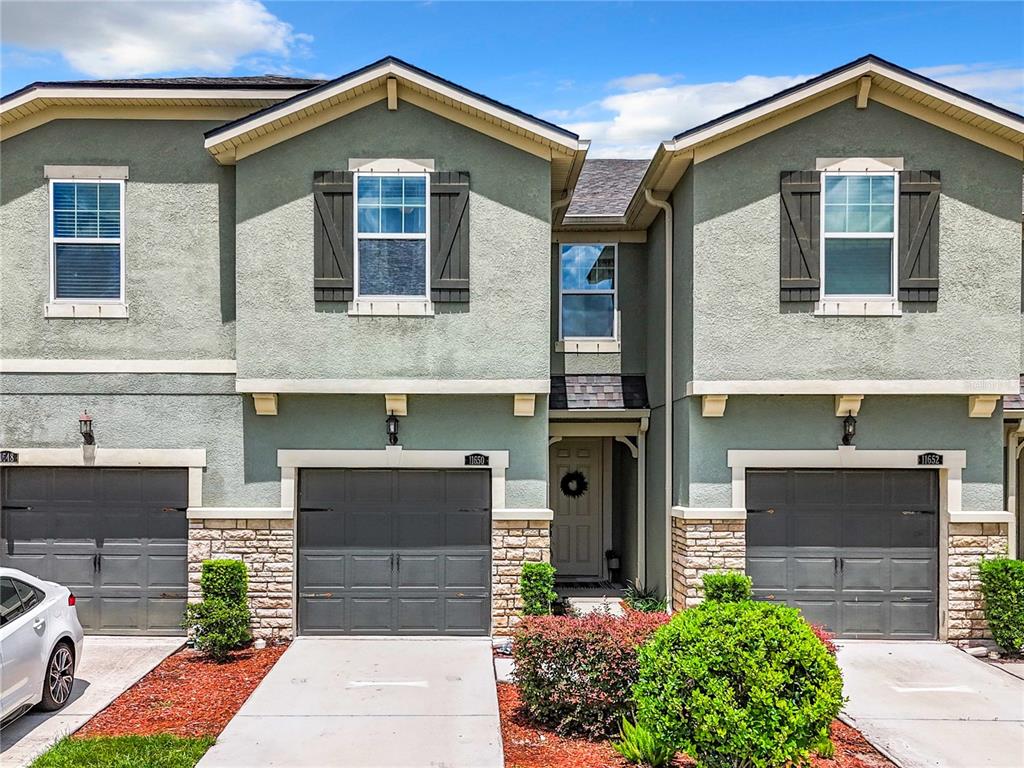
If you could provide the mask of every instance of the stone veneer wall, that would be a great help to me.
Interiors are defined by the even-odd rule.
[[[550,562],[550,525],[549,521],[525,520],[494,520],[492,530],[492,636],[508,635],[519,619],[522,608],[522,602],[519,590],[519,581],[523,562]]]
[[[246,563],[249,573],[249,604],[253,617],[252,630],[255,637],[269,640],[290,639],[293,633],[294,567],[294,528],[292,520],[221,519],[189,520],[188,561],[189,601],[200,599],[199,584],[203,559],[239,559]]]
[[[1008,551],[1008,525],[1001,523],[951,523],[949,527],[947,569],[948,583],[948,640],[959,645],[969,645],[973,641],[991,639],[991,633],[984,618],[983,603],[978,565],[981,560],[998,556],[1005,556]]]
[[[744,571],[746,554],[745,533],[745,521],[735,520],[685,519],[673,516],[672,523],[672,602],[674,610],[681,610],[700,603],[703,599],[701,577],[705,572],[732,570]]]

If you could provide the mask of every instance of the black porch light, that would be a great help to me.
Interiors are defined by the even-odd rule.
[[[82,436],[84,445],[91,445],[95,444],[95,437],[93,431],[93,420],[86,410],[79,416],[79,429]]]
[[[393,446],[398,444],[398,436],[399,418],[393,413],[390,412],[386,420],[386,431],[388,442],[388,444]]]
[[[853,440],[856,434],[856,419],[852,414],[846,416],[843,421],[842,445],[849,446],[853,444]]]

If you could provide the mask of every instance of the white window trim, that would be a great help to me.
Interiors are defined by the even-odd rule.
[[[125,299],[125,248],[126,232],[125,199],[126,186],[124,179],[114,179],[50,178],[49,183],[48,214],[49,250],[49,300],[45,308],[46,317],[128,317]],[[56,237],[54,233],[54,186],[59,183],[84,184],[113,184],[119,187],[120,221],[119,236],[115,241],[119,246],[120,277],[119,297],[115,299],[102,299],[87,297],[57,298],[56,290],[55,246],[62,243],[103,244],[111,245],[115,242],[114,238]],[[110,307],[110,311],[104,311],[105,307]]]
[[[425,305],[423,310],[406,312],[394,311],[374,311],[371,306],[368,311],[360,311],[361,307],[353,307],[349,314],[394,314],[429,315],[434,313],[430,302],[431,258],[430,248],[431,238],[430,216],[431,206],[429,172],[355,172],[353,180],[353,255],[354,305],[376,304],[381,307],[403,304],[407,306],[412,305]],[[359,233],[358,186],[361,178],[380,178],[395,176],[419,177],[425,179],[425,233]],[[424,295],[383,295],[361,296],[359,292],[359,243],[360,239],[409,240],[423,240],[425,245],[424,252],[425,267]]]
[[[821,284],[821,298],[815,306],[815,315],[897,316],[902,314],[897,297],[898,287],[899,181],[899,171],[886,170],[880,171],[863,170],[859,171],[825,171],[821,173],[820,212],[820,246],[819,269]],[[890,176],[894,179],[893,196],[893,233],[860,232],[827,233],[825,216],[826,208],[826,179],[832,177],[847,177],[852,176]],[[892,243],[891,252],[891,293],[884,295],[828,295],[825,266],[827,239],[890,239]]]
[[[581,353],[614,351],[619,352],[620,316],[618,302],[619,270],[618,243],[614,242],[593,243],[573,242],[561,242],[558,246],[558,313],[559,333],[558,337],[562,347],[559,351],[569,351]],[[562,248],[571,248],[576,246],[605,247],[612,247],[614,264],[613,273],[613,287],[610,291],[605,289],[592,291],[568,290],[569,295],[613,295],[613,328],[611,336],[565,336],[563,332],[563,297],[565,293],[562,282]],[[616,349],[590,347],[592,342],[616,343]]]

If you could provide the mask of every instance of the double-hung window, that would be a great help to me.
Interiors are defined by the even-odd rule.
[[[356,199],[355,254],[356,299],[411,299],[426,300],[428,283],[429,219],[427,204],[429,194],[427,173],[384,174],[357,173],[355,177]]]
[[[560,248],[560,337],[564,340],[589,339],[617,339],[616,248],[615,244],[562,244]]]
[[[827,172],[822,174],[823,191],[822,198],[822,251],[823,299],[882,301],[893,300],[895,296],[896,272],[895,235],[897,224],[897,174],[889,172],[869,173],[849,173]]]
[[[51,223],[51,299],[56,302],[124,303],[124,235],[123,230],[124,204],[124,181],[118,180],[72,181],[50,180]]]

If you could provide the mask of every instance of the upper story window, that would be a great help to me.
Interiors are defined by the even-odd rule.
[[[124,243],[123,234],[123,200],[124,182],[120,180],[74,181],[50,180],[51,219],[51,292],[53,301],[123,302]]]
[[[357,298],[426,299],[429,229],[427,202],[429,195],[427,174],[383,174],[357,173],[355,177],[357,210],[355,233],[355,281]]]
[[[887,300],[895,298],[894,286],[896,282],[895,234],[897,223],[896,195],[898,174],[889,172],[871,173],[830,173],[822,173],[823,192],[822,273],[824,298]]]
[[[617,307],[617,247],[613,244],[562,244],[560,248],[560,338],[564,340],[581,339],[617,339],[616,311]]]

